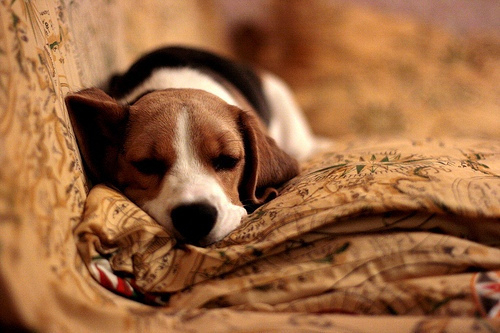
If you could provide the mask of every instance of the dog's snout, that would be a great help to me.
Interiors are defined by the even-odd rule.
[[[172,223],[175,228],[187,242],[195,243],[210,233],[216,222],[218,214],[217,210],[213,205],[206,203],[191,203],[189,204],[183,204],[176,207],[172,210],[171,215]]]

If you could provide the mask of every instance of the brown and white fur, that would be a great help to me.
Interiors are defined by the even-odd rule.
[[[314,150],[315,141],[287,86],[278,78],[268,73],[257,75],[248,68],[204,51],[176,47],[161,49],[144,56],[123,75],[113,78],[108,93],[95,87],[66,96],[66,103],[78,143],[91,178],[95,181],[106,183],[117,188],[180,240],[204,246],[219,240],[236,228],[247,213],[246,208],[258,206],[277,195],[277,187],[298,174],[298,159],[305,157]],[[255,111],[259,109],[267,109],[268,130]]]

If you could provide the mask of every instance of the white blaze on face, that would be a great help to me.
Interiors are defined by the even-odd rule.
[[[195,203],[203,203],[210,204],[217,209],[217,220],[211,232],[202,240],[200,245],[206,245],[221,239],[239,225],[242,217],[246,215],[246,211],[243,207],[232,204],[220,184],[204,167],[194,148],[190,126],[189,113],[185,109],[177,118],[174,146],[176,154],[175,162],[162,180],[161,189],[157,197],[144,203],[142,208],[154,218],[172,234],[179,237],[179,233],[174,228],[171,217],[172,209],[180,205]]]

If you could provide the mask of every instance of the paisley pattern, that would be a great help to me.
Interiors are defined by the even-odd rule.
[[[303,164],[301,174],[283,187],[280,196],[249,215],[238,229],[209,248],[180,245],[142,211],[118,192],[100,185],[89,189],[63,100],[67,92],[99,84],[141,50],[155,45],[138,43],[130,29],[153,16],[134,15],[137,10],[126,1],[0,0],[0,214],[0,325],[21,326],[38,331],[57,332],[115,331],[124,332],[164,331],[217,332],[260,331],[372,332],[374,327],[389,331],[398,326],[398,332],[452,331],[457,332],[491,332],[500,330],[498,303],[500,188],[500,143],[495,139],[451,139],[414,141],[401,139],[344,141]],[[211,10],[205,1],[161,1],[154,17],[159,20],[163,11],[180,22],[182,14],[203,21]],[[203,23],[182,35],[193,44],[219,40],[205,35]],[[477,125],[497,119],[492,115],[487,119],[477,118]],[[153,1],[147,0],[148,11],[156,8]],[[169,23],[156,23],[167,31]],[[136,16],[144,20],[128,22]]]
[[[470,283],[474,271],[500,271],[499,227],[500,145],[478,141],[428,142],[366,143],[360,148],[352,147],[347,151],[326,152],[307,162],[301,174],[282,189],[280,196],[244,219],[240,228],[209,248],[180,245],[143,212],[119,193],[103,186],[94,186],[88,197],[83,221],[75,230],[84,260],[90,267],[105,256],[117,277],[133,277],[132,281],[139,293],[162,295],[170,309],[226,307],[238,309],[308,312],[340,312],[356,314],[373,314],[474,316],[479,312]],[[471,161],[471,154],[481,160]],[[116,288],[109,288],[126,296]]]

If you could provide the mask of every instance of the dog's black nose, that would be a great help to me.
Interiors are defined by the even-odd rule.
[[[218,215],[216,208],[210,204],[206,203],[191,203],[177,206],[172,210],[171,215],[172,221],[175,228],[188,243],[196,243],[204,237],[208,235],[214,226]]]

